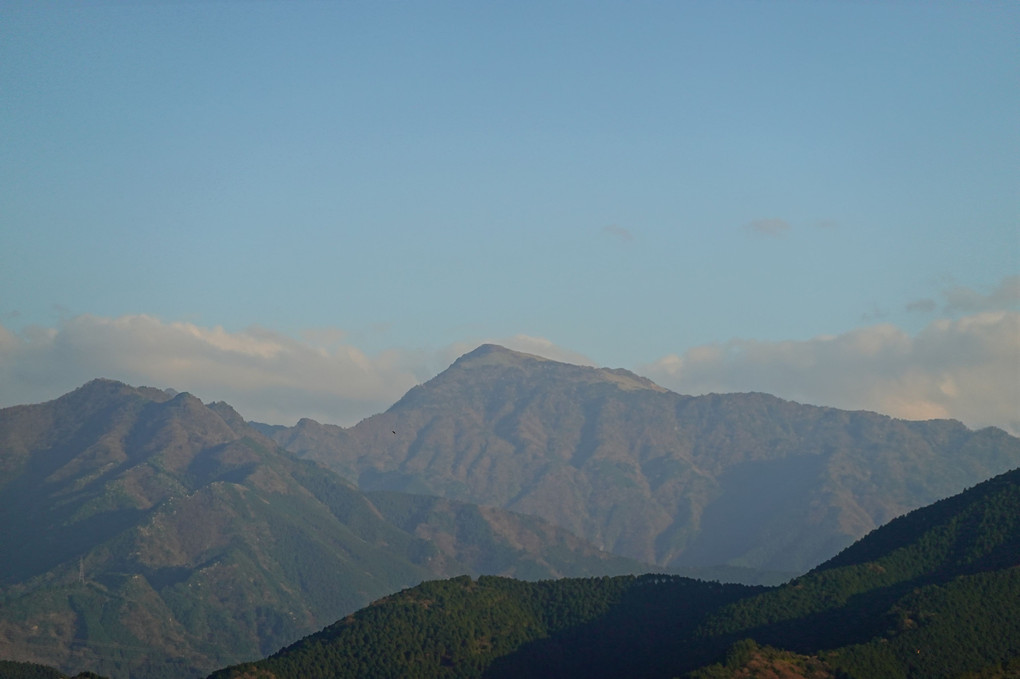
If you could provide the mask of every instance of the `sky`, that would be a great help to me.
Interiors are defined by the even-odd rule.
[[[918,419],[945,417],[1020,433],[1020,4],[1009,2],[804,1],[634,2],[247,2],[220,0],[62,2],[2,0],[0,4],[0,407],[50,400],[98,376],[193,393],[206,401],[225,400],[250,419],[288,425],[305,416],[346,426],[382,410],[483,341],[560,360],[629,369],[683,394],[760,390],[798,401]]]

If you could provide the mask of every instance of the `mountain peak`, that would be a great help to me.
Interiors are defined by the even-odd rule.
[[[461,356],[454,364],[461,364],[468,363],[472,364],[487,363],[495,363],[506,364],[526,359],[545,361],[551,360],[537,355],[512,350],[497,344],[487,343],[481,345],[472,351]]]
[[[134,391],[134,387],[117,380],[106,378],[95,378],[82,385],[68,394],[79,394],[92,396],[109,393],[121,393]]]
[[[564,362],[510,349],[496,344],[482,344],[474,350],[460,357],[451,367],[472,368],[483,366],[497,366],[501,367],[522,366],[526,363],[536,367],[540,363],[546,366],[565,369],[576,379],[588,382],[608,382],[624,390],[645,389],[661,392],[668,391],[648,379],[635,374],[625,369],[601,368]]]
[[[663,393],[669,391],[649,380],[624,369],[602,368],[565,362],[528,353],[512,350],[500,345],[487,343],[460,357],[439,378],[463,375],[463,370],[473,370],[479,368],[523,368],[532,378],[566,380],[588,383],[609,383],[625,391],[646,389]]]
[[[129,396],[136,396],[145,399],[160,402],[171,399],[171,395],[164,391],[150,387],[135,387],[114,379],[102,378],[95,378],[53,401],[69,407],[90,410]]]

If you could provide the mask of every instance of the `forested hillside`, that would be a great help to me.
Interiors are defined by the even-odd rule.
[[[5,679],[68,679],[68,675],[50,667],[33,663],[0,660],[0,678]],[[90,672],[81,672],[70,679],[106,679],[100,675]]]
[[[709,639],[753,637],[758,642],[805,653],[827,652],[825,658],[836,667],[858,677],[952,676],[1020,657],[1020,470],[1013,470],[960,494],[892,521],[810,573],[783,586],[733,604],[706,622],[698,636]]]
[[[474,581],[466,577],[427,583],[384,599],[261,662],[223,670],[213,675],[217,679],[244,677],[364,677],[385,678],[482,677],[626,676],[659,676],[670,671],[660,650],[685,633],[689,634],[707,613],[754,590],[745,586],[702,582],[674,576],[646,576],[527,582],[486,576]]]
[[[1020,470],[1014,470],[947,500],[915,511],[870,534],[826,564],[785,585],[770,589],[708,583],[667,576],[620,577],[528,583],[500,578],[464,578],[424,584],[386,598],[260,662],[221,670],[214,678],[373,677],[678,677],[741,677],[768,670],[792,676],[852,679],[983,676],[1001,676],[1020,659]]]

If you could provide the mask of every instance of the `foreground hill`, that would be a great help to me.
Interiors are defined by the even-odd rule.
[[[427,583],[384,599],[262,661],[229,668],[212,675],[212,679],[294,679],[306,677],[401,679],[443,677],[496,677],[669,676],[670,667],[660,666],[662,649],[705,618],[707,614],[753,590],[743,585],[710,583],[678,577],[646,575],[530,583],[498,577],[461,578]]]
[[[890,522],[807,575],[763,594],[732,604],[703,625],[699,638],[732,639],[746,638],[802,653],[821,653],[831,665],[856,677],[946,677],[981,670],[1020,658],[1020,469],[998,476],[963,493]]]
[[[4,679],[107,679],[92,672],[84,672],[71,677],[53,668],[33,663],[0,660],[0,676]]]
[[[911,513],[875,531],[819,568],[781,587],[769,589],[707,583],[670,576],[620,577],[533,583],[491,577],[430,582],[383,599],[260,662],[229,668],[212,675],[216,679],[285,679],[301,677],[586,677],[733,677],[764,676],[870,678],[1005,676],[1020,662],[1020,470],[1014,470],[949,499]]]
[[[994,428],[972,431],[957,421],[908,422],[870,413],[800,405],[763,394],[682,396],[626,371],[575,366],[486,345],[458,359],[447,371],[411,390],[390,409],[347,429],[304,420],[292,428],[265,428],[274,440],[302,457],[317,460],[368,490],[408,491],[497,506],[544,518],[610,551],[670,569],[724,565],[801,574],[888,520],[1020,465],[1020,440]]]
[[[71,673],[87,668],[115,678],[198,677],[226,664],[265,655],[382,596],[427,579],[463,574],[496,573],[528,578],[634,572],[644,566],[602,552],[542,520],[498,510],[389,493],[369,498],[331,471],[292,456],[251,428],[225,403],[206,405],[193,397],[99,379],[50,403],[0,409],[0,658],[43,663]]]

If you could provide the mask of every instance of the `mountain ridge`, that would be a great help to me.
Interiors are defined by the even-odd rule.
[[[154,679],[202,675],[229,662],[263,655],[386,593],[438,576],[489,572],[535,578],[578,574],[635,572],[645,565],[596,550],[593,546],[539,519],[450,501],[441,504],[402,495],[369,497],[341,477],[311,461],[296,459],[246,422],[231,406],[221,402],[205,405],[195,397],[97,379],[55,401],[0,410],[0,467],[7,472],[0,501],[0,658],[47,663],[70,672],[87,666],[115,679],[128,676]]]
[[[71,671],[88,666],[118,679],[128,672],[149,679],[184,676],[271,651],[335,615],[414,582],[462,572],[533,578],[649,570],[640,554],[658,557],[659,568],[787,571],[791,577],[836,554],[853,541],[851,536],[907,511],[926,496],[938,499],[991,476],[993,469],[1020,465],[1020,441],[994,428],[974,432],[954,421],[908,422],[871,413],[801,405],[764,394],[685,396],[652,387],[629,372],[567,364],[488,346],[405,395],[388,410],[347,429],[303,419],[294,427],[256,426],[223,402],[204,404],[193,395],[96,379],[51,402],[0,409],[0,553],[0,656],[43,662]]]
[[[762,393],[683,396],[630,373],[568,364],[484,344],[426,383],[413,388],[387,410],[346,429],[307,421],[272,432],[273,439],[295,454],[321,462],[367,490],[402,490],[497,506],[542,517],[606,549],[664,567],[736,566],[795,572],[807,570],[883,522],[916,507],[948,495],[1020,463],[1020,440],[992,427],[972,432],[956,420],[905,421],[874,413],[799,404]],[[724,525],[745,525],[744,536],[723,542],[711,538]]]

